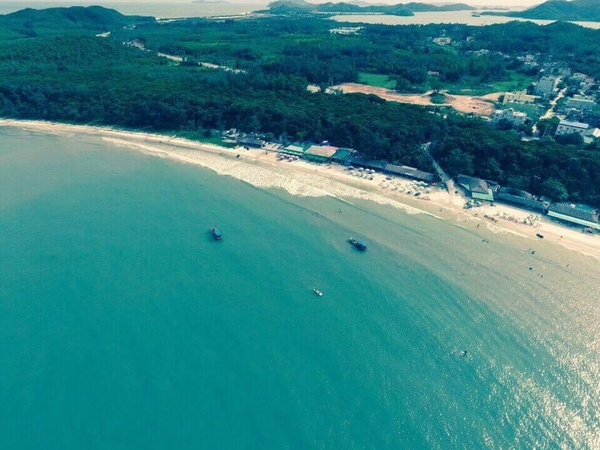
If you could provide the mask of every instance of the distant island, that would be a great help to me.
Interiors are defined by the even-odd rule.
[[[155,22],[155,18],[143,16],[126,16],[113,9],[109,9],[98,6],[83,7],[79,5],[67,8],[58,7],[40,10],[28,8],[12,13],[0,16],[0,29],[4,29],[5,37],[14,34],[29,37],[36,37],[39,29],[48,33],[52,30],[59,34],[75,30],[88,30],[105,31],[142,22]]]
[[[475,10],[475,8],[462,3],[437,6],[436,5],[414,2],[405,4],[387,5],[369,5],[361,6],[361,4],[344,2],[334,3],[330,2],[321,4],[310,3],[303,0],[278,0],[269,4],[266,12],[270,14],[327,13],[335,14],[339,13],[344,14],[381,14],[403,16],[413,16],[415,12],[423,12],[462,11]]]
[[[481,13],[485,15],[498,15],[531,19],[548,20],[575,21],[600,21],[600,0],[574,0],[570,1],[560,0],[551,0],[532,8],[522,11],[518,11],[505,13],[487,12]]]

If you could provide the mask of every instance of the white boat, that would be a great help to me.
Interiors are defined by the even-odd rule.
[[[323,296],[323,293],[319,290],[315,288],[313,290],[315,294],[321,297]]]

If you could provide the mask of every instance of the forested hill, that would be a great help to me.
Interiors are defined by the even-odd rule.
[[[34,37],[39,35],[56,34],[62,34],[66,32],[79,30],[86,31],[104,32],[141,22],[155,22],[154,17],[126,16],[113,9],[96,6],[83,7],[79,6],[73,7],[61,7],[38,10],[29,8],[5,15],[0,15],[0,33],[4,39],[9,36],[14,37]]]
[[[302,0],[279,0],[269,4],[268,8],[265,12],[272,14],[295,14],[299,13],[303,14],[318,13],[377,13],[404,16],[411,16],[414,14],[403,5],[384,5],[362,6],[345,2],[316,4],[306,2]]]
[[[323,13],[375,13],[391,15],[408,16],[412,16],[414,12],[449,11],[471,10],[476,9],[468,5],[461,3],[438,6],[430,4],[420,3],[414,2],[406,4],[386,5],[374,5],[362,6],[352,3],[345,2],[316,4],[307,2],[303,0],[278,0],[269,4],[267,12],[280,14],[287,13],[308,13],[312,12]]]
[[[459,25],[393,26],[365,25],[359,34],[345,36],[330,32],[333,25],[327,16],[311,15],[307,17],[265,17],[223,21],[194,19],[116,27],[109,36],[95,37],[90,31],[65,30],[62,36],[35,27],[38,37],[9,39],[0,28],[0,117],[98,124],[170,133],[211,140],[229,128],[262,133],[269,139],[284,142],[329,140],[333,145],[354,148],[369,158],[386,160],[429,171],[433,170],[428,156],[421,151],[421,144],[436,141],[431,150],[441,165],[451,176],[460,173],[497,181],[503,185],[546,195],[556,200],[600,206],[600,142],[585,146],[559,143],[551,138],[522,142],[517,132],[495,129],[479,119],[464,116],[448,110],[395,103],[367,95],[332,95],[308,92],[307,85],[313,83],[325,87],[335,82],[357,81],[360,75],[386,74],[401,86],[422,92],[429,86],[473,86],[502,83],[514,76],[529,78],[515,58],[525,52],[538,53],[541,62],[551,54],[560,61],[568,60],[572,69],[596,76],[600,73],[599,32],[563,22],[544,27],[524,22],[482,27]],[[444,33],[458,44],[450,48],[439,47],[431,39]],[[158,52],[186,57],[181,63],[157,56]],[[198,63],[203,61],[240,70],[215,70]],[[148,52],[122,43],[136,40],[143,43]]]
[[[491,15],[504,15],[513,17],[546,20],[583,21],[600,21],[600,0],[573,0],[569,1],[561,0],[551,0],[527,10],[508,13],[484,13]]]

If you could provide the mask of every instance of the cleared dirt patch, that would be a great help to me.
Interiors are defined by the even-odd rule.
[[[480,97],[474,96],[445,94],[445,103],[441,104],[435,104],[431,102],[430,96],[433,92],[429,92],[422,94],[399,94],[392,90],[383,88],[375,87],[357,83],[345,83],[331,88],[331,89],[340,91],[345,94],[354,93],[372,94],[389,101],[425,106],[450,106],[462,113],[471,113],[482,116],[491,116],[494,110],[493,102],[498,100],[502,93],[495,93]]]

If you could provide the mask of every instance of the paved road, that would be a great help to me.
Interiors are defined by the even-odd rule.
[[[563,88],[565,89],[560,90],[557,96],[554,100],[550,101],[551,106],[541,118],[542,119],[547,119],[552,117],[555,116],[555,109],[559,100],[563,97],[565,93],[567,88]]]
[[[456,188],[453,180],[441,167],[433,157],[430,152],[431,142],[424,144],[422,148],[425,153],[429,156],[436,171],[441,180],[446,184],[448,191],[451,195],[454,195]]]

